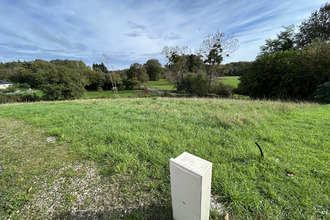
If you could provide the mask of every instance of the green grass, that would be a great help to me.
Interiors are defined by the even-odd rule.
[[[239,76],[225,76],[217,78],[221,81],[219,82],[221,82],[225,84],[227,84],[233,86],[235,88],[237,88],[239,81]]]
[[[150,81],[146,83],[147,87],[154,89],[161,90],[166,90],[170,91],[175,90],[175,89],[174,85],[169,83],[166,79],[161,79],[158,81]]]
[[[42,129],[26,125],[25,123],[16,120],[0,118],[0,163],[4,170],[0,174],[0,190],[2,193],[0,197],[0,219],[6,219],[22,207],[26,203],[33,199],[33,196],[37,189],[45,182],[51,180],[47,177],[46,173],[55,169],[59,169],[67,165],[74,160],[74,156],[67,151],[67,146],[61,144],[48,142],[44,141],[46,137]],[[27,216],[31,218],[31,215]]]
[[[328,183],[330,175],[329,167],[330,163],[330,105],[260,101],[197,99],[181,99],[147,98],[145,99],[120,99],[55,102],[0,106],[0,118],[7,119],[23,120],[31,126],[44,130],[47,135],[54,136],[67,145],[72,154],[84,159],[96,162],[104,176],[108,176],[121,181],[120,190],[125,196],[125,201],[138,202],[141,195],[148,195],[144,206],[137,207],[130,215],[139,217],[147,210],[152,214],[161,213],[170,218],[171,203],[170,196],[169,159],[174,158],[186,151],[213,162],[212,192],[226,207],[227,211],[233,219],[329,219],[329,203],[330,187]],[[261,158],[255,143],[257,141],[264,151],[265,157]],[[65,201],[74,202],[70,194]],[[294,176],[287,176],[287,172],[293,172]]]
[[[112,90],[108,90],[106,91],[101,92],[95,91],[86,91],[82,99],[102,98],[114,98],[114,94]],[[146,96],[144,90],[119,90],[118,93],[119,97],[124,98],[133,98]],[[149,92],[149,95],[156,95],[152,92]]]
[[[107,90],[102,92],[94,91],[86,91],[83,97],[82,97],[83,99],[98,98],[114,98],[114,94],[112,90]],[[118,94],[121,97],[126,97],[124,98],[131,97],[135,97],[143,91],[139,90],[120,90],[119,89]]]

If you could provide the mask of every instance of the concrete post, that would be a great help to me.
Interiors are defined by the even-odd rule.
[[[185,152],[174,159],[170,159],[170,170],[171,182],[172,200],[173,216],[175,220],[208,220],[209,217],[211,185],[212,169],[212,163],[191,154]]]

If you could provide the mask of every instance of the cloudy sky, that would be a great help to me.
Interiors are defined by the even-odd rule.
[[[166,61],[161,53],[164,46],[188,46],[192,51],[200,46],[205,36],[218,31],[228,34],[233,34],[239,41],[239,48],[230,57],[225,59],[225,63],[235,61],[250,61],[254,60],[259,51],[259,47],[264,44],[266,38],[275,38],[284,26],[293,24],[298,25],[309,17],[312,11],[317,10],[328,1],[322,0],[167,0],[0,0],[0,62],[23,60],[29,61],[37,59],[51,60],[56,59],[82,60],[87,64],[106,62],[103,53],[109,58],[107,62],[110,68],[119,69],[126,68],[134,62],[145,63],[148,59],[157,58],[164,64]]]

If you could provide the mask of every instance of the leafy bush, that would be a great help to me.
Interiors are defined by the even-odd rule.
[[[208,76],[202,73],[195,74],[191,73],[184,77],[179,85],[178,90],[186,91],[187,92],[194,96],[205,96],[205,95],[208,91],[208,87],[209,83],[208,82]]]
[[[211,88],[211,93],[213,93],[221,97],[227,98],[232,96],[234,88],[230,85],[225,84],[221,82],[217,83],[216,85],[212,85]]]
[[[58,66],[56,67],[54,66],[48,70],[41,72],[39,76],[40,86],[41,91],[44,93],[44,99],[51,100],[63,100],[79,98],[83,96],[85,89],[86,82],[83,76],[77,69],[64,66]]]
[[[160,77],[163,70],[161,66],[161,65],[157,59],[149,59],[144,65],[144,66],[146,70],[150,80],[153,81],[158,81]]]
[[[26,88],[27,89],[32,87],[27,83],[22,83],[24,84],[19,87],[22,88]]]
[[[40,99],[36,94],[30,95],[17,94],[11,95],[4,95],[0,94],[0,104],[12,103],[21,102],[31,102],[40,101]]]
[[[134,77],[129,79],[124,79],[123,82],[124,86],[125,84],[125,89],[127,90],[131,90],[136,88],[140,83],[137,78],[138,77]]]
[[[313,93],[311,98],[316,101],[318,102],[325,103],[329,104],[330,102],[330,79],[329,81],[323,84],[319,85],[314,93]]]
[[[251,98],[292,99],[308,99],[310,96],[316,89],[318,85],[322,84],[328,80],[330,76],[330,43],[320,41],[316,41],[301,50],[292,50],[269,53],[259,56],[250,66],[246,74],[241,76],[237,91],[241,94],[250,96]]]
[[[14,93],[17,89],[18,88],[14,85],[10,86],[8,88],[1,90],[0,89],[1,93]]]

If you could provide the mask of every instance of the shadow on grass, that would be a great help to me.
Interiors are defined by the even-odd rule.
[[[156,219],[160,220],[164,219],[173,219],[172,214],[172,210],[171,206],[164,206],[150,205],[152,206],[142,207],[131,210],[116,209],[105,211],[80,210],[60,213],[54,216],[53,219],[81,219],[85,220],[96,219],[132,219],[130,220],[137,219]]]

